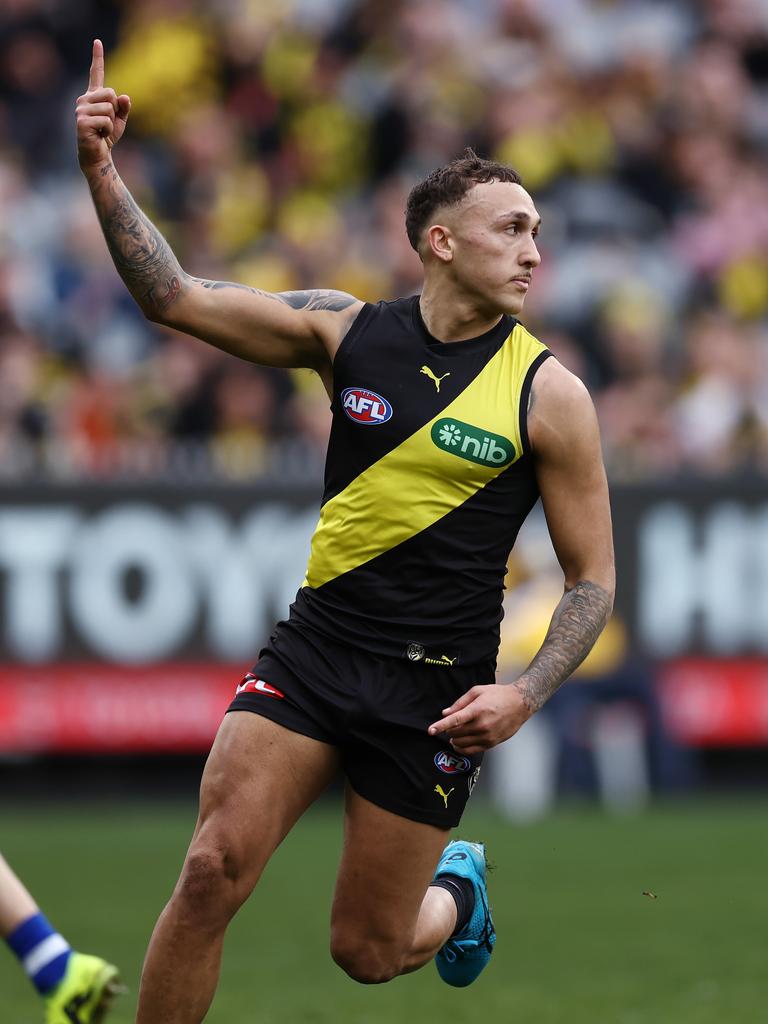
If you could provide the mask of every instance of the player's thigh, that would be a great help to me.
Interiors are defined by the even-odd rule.
[[[331,941],[335,954],[355,949],[359,944],[375,943],[392,950],[409,951],[411,946],[422,902],[440,856],[448,840],[448,830],[407,819],[373,804],[348,787],[346,798],[344,846],[338,875],[332,913]]]
[[[195,869],[198,874],[222,873],[233,881],[242,883],[246,893],[258,878],[269,857],[301,815],[327,787],[338,767],[338,754],[333,746],[290,730],[261,715],[245,711],[234,711],[226,715],[219,729],[204,770],[201,786],[199,815],[185,867]]]

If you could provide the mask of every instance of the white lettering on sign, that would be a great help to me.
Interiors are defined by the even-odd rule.
[[[109,509],[79,532],[72,553],[69,582],[72,614],[81,635],[97,654],[122,662],[144,662],[167,656],[183,641],[195,616],[198,598],[191,573],[187,537],[170,514],[149,505],[130,505]],[[124,582],[130,569],[139,572],[142,583],[140,597],[131,601],[125,591]]]
[[[4,600],[4,616],[7,639],[13,654],[25,662],[45,661],[55,655],[60,645],[62,620],[60,596],[57,590],[57,577],[69,559],[72,539],[77,526],[78,512],[73,508],[18,507],[0,512],[0,567],[7,572]]]
[[[192,505],[170,512],[149,504],[118,503],[91,516],[70,505],[0,510],[0,569],[3,579],[2,643],[13,658],[28,663],[41,663],[56,657],[61,651],[65,618],[79,639],[99,656],[118,663],[139,664],[174,656],[202,624],[208,646],[217,657],[237,661],[255,657],[277,618],[285,615],[303,577],[317,510],[297,512],[276,503],[256,508],[236,524],[215,505]],[[130,593],[125,581],[133,571],[140,584]]]
[[[197,572],[205,603],[207,640],[214,653],[223,658],[242,659],[250,657],[254,650],[254,637],[263,637],[265,629],[270,632],[276,619],[285,616],[303,578],[309,554],[309,543],[317,518],[317,511],[296,513],[280,506],[271,505],[252,511],[237,528],[213,506],[191,506],[185,516],[188,535],[191,539],[190,556]]]
[[[706,650],[725,657],[747,648],[768,651],[768,509],[753,510],[732,502],[722,502],[699,516],[682,504],[670,502],[655,506],[640,520],[638,542],[638,630],[643,645],[656,656],[668,657],[687,652],[698,633]]]

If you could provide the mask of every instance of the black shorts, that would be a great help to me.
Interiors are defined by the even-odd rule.
[[[250,711],[264,716],[290,729],[334,746],[341,752],[343,770],[352,788],[367,800],[402,817],[448,829],[457,825],[479,774],[482,755],[462,756],[455,753],[446,738],[428,736],[428,725],[440,719],[441,711],[474,685],[496,682],[493,662],[446,668],[371,654],[360,649],[339,645],[320,634],[289,622],[280,623],[250,674],[242,681],[228,711]]]

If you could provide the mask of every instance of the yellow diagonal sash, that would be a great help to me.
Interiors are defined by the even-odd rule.
[[[435,444],[431,435],[434,424],[458,420],[508,439],[514,446],[514,462],[520,457],[522,445],[519,428],[519,403],[525,372],[544,347],[518,324],[476,378],[442,412],[367,469],[324,505],[312,541],[310,557],[304,586],[316,588],[365,563],[428,528],[463,503],[512,463],[500,467],[468,461]]]

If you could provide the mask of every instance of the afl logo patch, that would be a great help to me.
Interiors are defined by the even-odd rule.
[[[355,422],[365,425],[379,425],[389,420],[393,414],[393,408],[387,400],[375,392],[361,388],[351,387],[344,390],[341,395],[342,408],[347,416]]]
[[[472,767],[472,763],[469,758],[451,753],[446,751],[442,751],[434,756],[434,762],[437,768],[442,772],[446,774],[466,773]]]
[[[280,690],[249,672],[246,675],[236,689],[236,696],[245,693],[258,693],[274,699],[285,699],[285,695]]]

